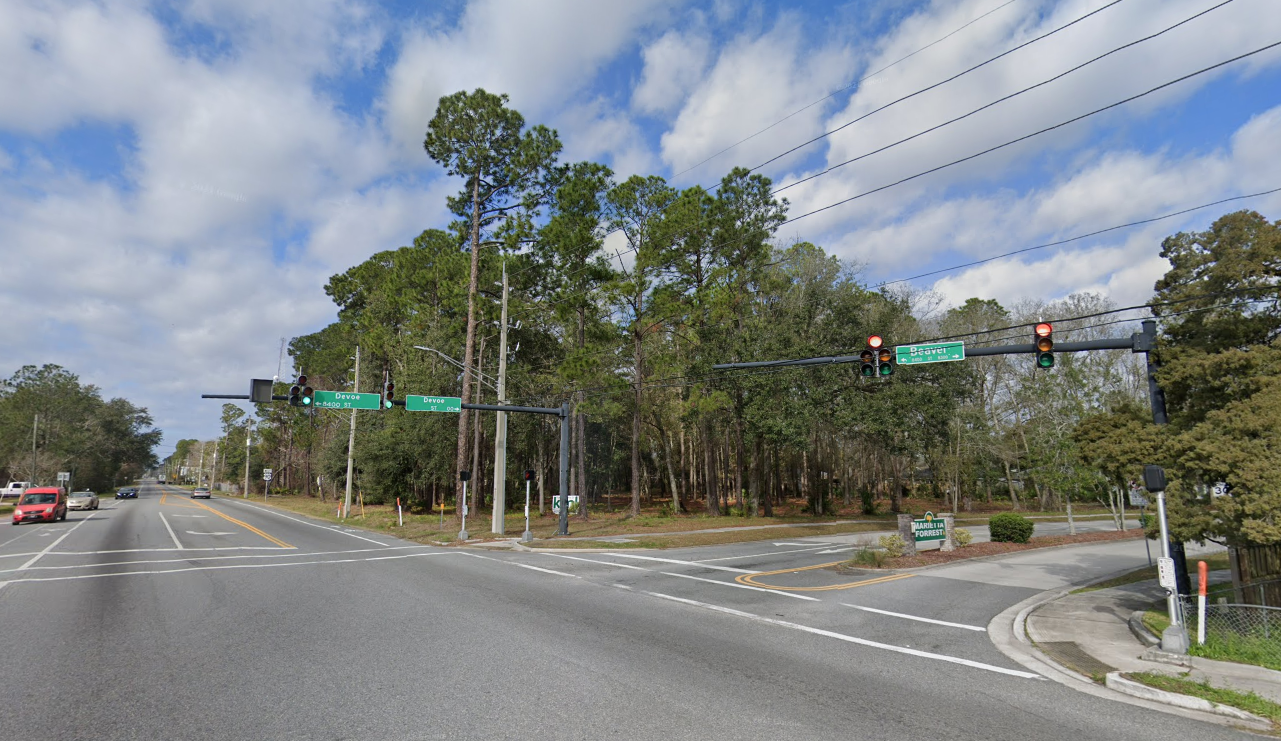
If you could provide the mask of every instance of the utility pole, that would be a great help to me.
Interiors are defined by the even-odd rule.
[[[244,491],[243,495],[246,500],[249,496],[250,478],[250,448],[252,429],[252,419],[248,419],[246,423],[245,468],[244,473]]]
[[[352,408],[351,412],[348,453],[347,455],[346,486],[343,514],[344,519],[348,517],[351,503],[353,471],[353,459],[356,428],[356,409]],[[356,350],[353,389],[353,393],[359,393],[360,349],[357,345]]]
[[[37,473],[37,442],[38,424],[39,414],[34,415],[33,428],[32,460],[31,479],[32,486],[38,485],[36,473]]]
[[[209,484],[211,489],[215,487],[217,480],[220,438],[215,440],[215,448],[211,470],[212,471]]]
[[[196,485],[201,486],[203,482],[205,470],[204,467],[204,462],[207,443],[202,442],[200,465],[198,471]]]
[[[499,411],[496,416],[495,456],[493,490],[493,509],[491,531],[500,535],[505,533],[505,489],[507,412]],[[504,260],[502,286],[503,290],[501,316],[498,382],[497,391],[498,405],[504,405],[508,403],[505,392],[505,383],[507,363],[508,305],[508,278]]]

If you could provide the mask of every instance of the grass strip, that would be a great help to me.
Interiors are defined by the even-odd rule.
[[[1121,586],[1144,581],[1157,579],[1157,566],[1145,567],[1100,583],[1074,590],[1074,594]],[[1228,553],[1225,551],[1205,557],[1191,558],[1187,559],[1188,571],[1189,576],[1195,581],[1197,577],[1197,562],[1201,560],[1206,561],[1211,571],[1229,569]],[[1211,588],[1211,592],[1218,590],[1217,586]]]
[[[1230,689],[1211,686],[1208,681],[1199,682],[1168,675],[1150,672],[1140,672],[1123,674],[1127,678],[1157,689],[1196,697],[1237,708],[1271,720],[1275,726],[1281,723],[1281,705],[1251,692],[1245,693]]]

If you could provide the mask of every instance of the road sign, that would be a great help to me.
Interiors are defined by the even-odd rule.
[[[263,480],[268,482],[272,480],[273,470],[266,467],[263,471]]]
[[[405,399],[405,410],[410,411],[417,411],[458,413],[462,411],[462,400],[458,397],[446,397],[407,395]]]
[[[906,365],[941,362],[961,361],[965,359],[964,342],[957,341],[955,342],[947,342],[929,343],[896,347],[896,362],[900,365]]]
[[[1168,590],[1173,590],[1177,589],[1177,582],[1174,565],[1174,558],[1160,557],[1158,560],[1158,582],[1160,586]]]
[[[1146,495],[1146,491],[1140,488],[1137,489],[1133,488],[1129,490],[1129,503],[1131,506],[1143,508],[1148,506],[1149,502]]]
[[[61,482],[70,480],[70,472],[57,472],[57,481]]]
[[[312,405],[317,408],[338,409],[376,410],[380,408],[380,395],[375,393],[355,393],[349,392],[315,391]]]
[[[579,495],[568,495],[569,505],[569,510],[570,514],[576,514],[578,511],[579,499]],[[552,511],[555,515],[560,513],[560,503],[561,497],[558,495],[552,497]]]
[[[912,528],[916,542],[944,540],[946,536],[946,527],[943,519],[935,517],[932,512],[927,511],[922,519],[913,520]]]

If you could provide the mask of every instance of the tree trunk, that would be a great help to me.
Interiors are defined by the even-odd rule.
[[[743,427],[741,415],[736,415],[735,426],[735,488],[739,509],[743,516],[747,516],[747,510],[744,498],[743,463],[744,456],[743,437]],[[741,407],[741,397],[739,403]]]
[[[704,453],[704,486],[706,494],[706,507],[709,514],[718,517],[721,513],[716,487],[716,476],[714,468],[714,446],[711,441],[710,424],[705,416],[701,422],[702,432],[702,438],[700,443]]]
[[[641,422],[643,397],[642,384],[643,380],[642,331],[640,323],[640,314],[638,310],[636,322],[633,332],[633,349],[635,370],[634,387],[634,405],[631,456],[632,469],[631,478],[631,516],[638,516],[640,512],[640,500],[641,458],[640,451],[642,427]]]
[[[476,328],[477,324],[475,302],[478,286],[480,242],[480,207],[479,184],[480,172],[473,174],[473,197],[470,268],[467,327],[464,357],[464,365],[461,398],[463,403],[471,403],[471,370],[474,357]],[[468,425],[468,415],[460,413],[456,461],[456,471],[463,471],[467,465]],[[457,511],[460,518],[462,510],[462,483],[455,475],[456,498],[459,505]]]

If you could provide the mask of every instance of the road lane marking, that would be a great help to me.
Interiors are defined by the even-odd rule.
[[[16,571],[23,571],[33,565],[54,548],[73,532],[86,522],[93,518],[96,513],[95,511],[87,516],[65,532],[48,546],[22,565],[17,568]]]
[[[709,565],[699,562],[655,557],[621,553],[608,553],[607,555],[625,558],[675,564],[695,566],[703,568],[733,572],[748,575],[761,573],[756,571],[720,566]]]
[[[191,503],[199,506],[228,521],[241,526],[284,548],[294,549],[295,547],[276,538],[249,524],[225,514],[204,503],[191,501]]]
[[[550,574],[578,579],[583,579],[578,575],[543,568],[518,562],[478,555],[473,553],[463,552],[466,555],[484,560],[493,561],[519,567]]]
[[[814,587],[789,587],[766,584],[756,581],[757,578],[780,574],[787,574],[819,569],[830,567],[843,562],[837,561],[810,566],[764,572],[749,573],[743,576],[735,577],[737,582],[767,589],[787,591],[821,591],[842,590],[914,577],[914,574],[894,574],[861,581]]]
[[[1033,673],[1011,669],[943,654],[929,652],[883,643],[791,622],[762,616],[712,604],[660,593],[647,591],[643,593],[659,598],[747,619],[753,621],[777,626],[864,646],[983,670],[1027,679],[1044,680],[1041,675]]]
[[[185,532],[189,534],[196,535],[226,536],[235,534],[232,532],[210,532],[196,531],[186,530]]]
[[[981,632],[987,632],[986,627],[978,626],[934,619],[883,610],[875,608],[844,603],[839,603],[844,606],[858,610],[911,620]]]
[[[289,516],[271,509],[262,507],[245,502],[240,502],[233,499],[225,500],[238,505],[249,507],[258,511],[273,514],[298,523],[353,537],[385,547],[391,547],[393,544],[386,543],[369,538],[350,532],[344,532],[337,526],[331,526],[315,523]]]
[[[207,556],[186,556],[176,559],[142,559],[110,562],[31,567],[28,571],[53,571],[118,566],[145,565],[172,563],[191,563],[195,562],[240,559],[273,559],[294,558],[365,553],[385,553],[387,550],[370,548],[315,552],[281,553],[278,547],[263,547],[255,550],[268,550],[272,553]],[[98,555],[141,551],[101,551],[76,553],[62,552],[53,555],[57,556],[72,555]],[[199,548],[185,548],[182,552],[186,554],[206,551],[233,550],[237,549]],[[436,548],[432,546],[418,545],[397,547],[397,550]],[[176,553],[175,549],[147,549],[146,552]],[[13,570],[0,569],[0,574],[12,573]]]
[[[178,539],[175,533],[162,512],[159,513],[160,518],[164,524],[166,529],[170,535],[175,545],[178,550],[183,550],[183,546]]]
[[[706,563],[719,561],[769,557],[813,551],[828,547],[828,543],[805,548],[799,548],[783,551],[776,551],[764,553],[745,555],[731,556],[700,560],[698,563]]]
[[[543,555],[566,559],[593,563],[627,569],[644,571],[648,572],[652,570],[641,567],[631,565],[612,562],[558,554],[552,554],[548,553]]]
[[[811,601],[821,601],[818,598],[781,591],[750,586],[733,582],[728,582],[705,578],[669,572],[658,572],[664,575],[700,581],[728,587],[732,587],[751,590],[781,596]]]
[[[69,581],[124,576],[151,575],[206,571],[275,568],[295,566],[356,563],[377,560],[390,560],[442,555],[449,555],[449,551],[434,551],[427,553],[417,553],[389,556],[349,559],[326,559],[311,561],[260,564],[236,564],[192,567],[186,568],[128,571],[106,573],[35,578],[22,578],[9,580],[5,584],[65,581]]]

